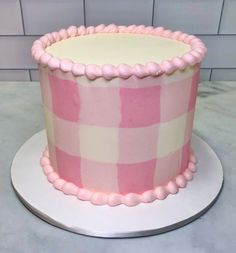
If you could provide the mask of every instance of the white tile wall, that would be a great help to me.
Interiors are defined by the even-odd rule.
[[[28,70],[5,70],[1,69],[0,72],[0,81],[30,81],[29,73]]]
[[[113,23],[121,25],[137,24],[152,25],[152,16],[153,0],[98,0],[100,1],[94,0],[85,0],[86,21],[86,25],[95,25],[103,23],[105,24],[109,24]]]
[[[31,70],[30,71],[30,76],[32,81],[38,81],[39,79],[38,70],[33,69]]]
[[[79,25],[84,24],[84,17],[83,0],[26,0],[22,0],[23,15],[25,27],[26,34],[42,34],[69,27],[71,25]]]
[[[236,33],[236,0],[225,0],[223,12],[220,29],[220,33],[225,34],[229,34]]]
[[[12,36],[8,37],[1,37],[0,40],[0,69],[24,69],[35,68],[37,67],[35,61],[32,59],[31,54],[31,48],[33,41],[38,37],[30,36]]]
[[[208,51],[207,55],[202,64],[202,67],[207,68],[236,68],[236,36],[200,36],[200,37],[205,43],[208,49]]]
[[[155,2],[154,15],[154,25],[158,26],[162,26],[170,28],[174,30],[181,30],[189,33],[198,34],[213,34],[217,33],[219,24],[220,18],[221,9],[223,0],[177,0],[158,0]]]
[[[200,80],[203,81],[208,81],[210,79],[211,69],[201,69],[200,74]]]
[[[189,33],[198,34],[206,44],[208,48],[208,54],[202,65],[201,80],[236,80],[236,13],[236,0],[0,0],[0,80],[38,80],[37,67],[35,62],[31,57],[30,51],[32,43],[37,37],[36,35],[42,34],[72,25],[96,25],[102,23],[108,24],[113,23],[122,25],[139,24],[159,26],[164,26],[173,30],[182,30]]]
[[[23,28],[21,16],[20,4],[19,0],[0,0],[0,34],[5,35],[15,34],[18,35],[23,34]]]
[[[236,69],[213,69],[212,72],[211,80],[220,81],[226,80],[231,81],[232,81],[236,80]]]

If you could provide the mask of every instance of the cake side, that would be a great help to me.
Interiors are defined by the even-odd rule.
[[[184,187],[187,181],[191,179],[195,166],[196,159],[190,152],[192,128],[200,66],[199,59],[191,54],[193,59],[186,64],[188,56],[179,56],[161,63],[149,62],[143,65],[138,62],[134,67],[124,63],[117,66],[106,64],[102,66],[73,63],[71,69],[67,68],[70,64],[68,60],[60,59],[60,66],[53,68],[49,64],[43,64],[40,59],[40,73],[42,93],[46,121],[49,150],[49,156],[45,151],[42,164],[50,182],[57,188],[68,194],[77,195],[79,199],[88,200],[95,204],[107,204],[111,205],[124,204],[132,206],[142,202],[148,202],[158,199],[163,199],[170,193],[176,193],[179,187]],[[75,75],[72,69],[79,64],[80,68],[80,75]],[[112,66],[112,71],[103,75],[103,70]],[[178,68],[173,67],[174,62],[179,66]],[[111,76],[111,72],[116,75]]]
[[[163,75],[158,77],[148,77],[141,79],[134,77],[125,80],[121,79],[113,79],[112,82],[101,79],[92,80],[82,77],[75,79],[73,75],[53,72],[44,67],[40,69],[41,82],[48,137],[51,164],[57,176],[50,171],[49,181],[55,180],[53,185],[68,194],[76,194],[81,199],[89,200],[97,204],[104,204],[106,200],[111,205],[124,203],[128,205],[133,205],[142,200],[143,193],[147,202],[157,198],[162,199],[170,193],[177,192],[180,186],[185,187],[187,180],[192,179],[193,161],[189,161],[193,118],[199,72],[199,65],[186,70],[177,72],[173,75]],[[60,180],[60,178],[70,182],[69,187]],[[81,196],[73,185],[83,190]],[[127,198],[118,196],[113,194],[125,195],[129,194]],[[72,97],[75,103],[71,103]],[[156,196],[153,192],[158,192]]]

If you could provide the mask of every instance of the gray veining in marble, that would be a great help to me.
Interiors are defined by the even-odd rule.
[[[179,252],[183,253],[236,252],[236,242],[235,238],[236,228],[236,200],[235,196],[236,182],[236,82],[205,82],[200,84],[194,128],[196,133],[204,139],[214,148],[222,162],[224,169],[225,181],[223,190],[217,202],[209,211],[196,221],[184,227],[164,234],[149,237],[129,239],[111,239],[93,238],[71,233],[52,226],[38,218],[25,208],[17,198],[10,184],[10,168],[12,160],[19,147],[31,136],[43,128],[43,120],[40,93],[38,83],[7,83],[1,82],[0,87],[0,202],[0,253],[17,252],[23,253],[54,252],[60,253],[69,252],[81,252],[86,253],[93,252],[114,253],[151,252],[172,253]]]

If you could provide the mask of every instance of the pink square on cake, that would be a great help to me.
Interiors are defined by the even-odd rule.
[[[196,103],[197,91],[199,80],[199,78],[200,70],[199,70],[193,75],[191,85],[191,90],[189,103],[188,108],[189,111],[193,109],[194,108]]]
[[[158,158],[156,165],[155,171],[154,184],[156,186],[165,185],[169,181],[179,174],[181,170],[181,154],[182,156],[181,150],[183,149],[178,149],[178,150],[164,157]]]
[[[126,88],[120,87],[121,110],[121,122],[120,126],[129,128],[147,126],[153,124],[159,123],[160,119],[160,87],[158,84],[157,86],[142,88]]]
[[[56,147],[55,146],[55,150],[57,162],[57,167],[59,176],[63,179],[69,182],[73,183],[79,187],[81,187],[80,165],[80,157],[70,155]]]
[[[157,150],[158,134],[159,126],[158,124],[152,125],[148,127],[132,128],[119,128],[119,154],[118,163],[137,163],[151,160],[156,158],[157,154]]]
[[[49,79],[51,90],[52,96],[52,100],[53,112],[59,117],[65,120],[72,121],[78,121],[79,117],[80,102],[79,95],[78,85],[74,82],[70,80],[68,80],[62,79],[52,75],[49,75]]]
[[[80,114],[80,122],[84,124],[94,125],[99,126],[118,126],[120,122],[121,117],[120,110],[120,102],[119,87],[94,87],[92,84],[89,86],[80,85],[80,107],[81,105]]]
[[[108,163],[104,163],[86,159],[82,158],[81,159],[80,165],[81,175],[81,179],[83,187],[90,190],[94,191],[103,192],[109,193],[118,191],[118,187],[117,182],[118,184],[117,175],[117,166],[116,164]]]
[[[191,141],[188,141],[182,148],[181,163],[181,172],[183,172],[188,166],[190,154],[190,151]]]
[[[126,164],[118,164],[118,180],[119,192],[122,194],[126,194],[131,192],[136,193],[142,193],[145,191],[153,189],[153,179],[155,171],[156,159],[140,163]]]
[[[167,84],[162,85],[161,88],[161,122],[166,122],[176,118],[185,113],[188,111],[189,100],[190,96],[192,78],[187,78],[189,79],[181,80]]]

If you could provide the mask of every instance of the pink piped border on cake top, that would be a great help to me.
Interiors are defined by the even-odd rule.
[[[141,203],[149,203],[155,200],[162,200],[166,198],[169,194],[175,194],[180,190],[178,189],[186,187],[188,181],[192,180],[193,174],[196,170],[196,166],[197,160],[193,152],[190,155],[190,156],[187,168],[180,174],[172,180],[165,185],[156,187],[156,188],[146,191],[141,194],[133,193],[129,193],[124,195],[119,193],[112,193],[94,192],[84,188],[80,188],[74,184],[63,179],[55,172],[51,164],[48,149],[46,148],[42,155],[40,163],[47,178],[50,183],[52,183],[55,188],[63,192],[64,194],[76,196],[79,200],[89,201],[95,205],[103,205],[116,206],[122,204],[129,206],[135,206]]]
[[[163,73],[170,74],[177,70],[184,70],[189,66],[193,66],[201,62],[207,51],[207,50],[204,44],[200,39],[193,35],[189,35],[180,31],[175,31],[167,30],[162,27],[143,26],[143,25],[138,26],[134,25],[128,26],[117,26],[113,24],[107,26],[101,25],[95,27],[91,26],[87,27],[81,26],[80,27],[72,26],[67,29],[62,29],[58,32],[49,33],[43,36],[39,39],[35,41],[32,47],[32,55],[37,62],[43,66],[47,66],[52,70],[59,69],[64,72],[71,72],[75,76],[80,76],[85,75],[89,79],[94,79],[102,77],[108,80],[118,77],[125,79],[133,75],[138,78],[142,78],[146,76],[157,76],[163,74]],[[191,49],[190,51],[179,57],[175,57],[164,61],[159,64],[155,62],[149,62],[144,65],[138,63],[132,66],[124,63],[115,66],[111,64],[105,64],[101,66],[94,64],[90,64],[86,65],[82,63],[78,63],[67,59],[60,59],[46,52],[47,47],[61,40],[72,37],[89,35],[95,33],[122,33],[145,34],[162,37],[175,40],[190,45]]]

